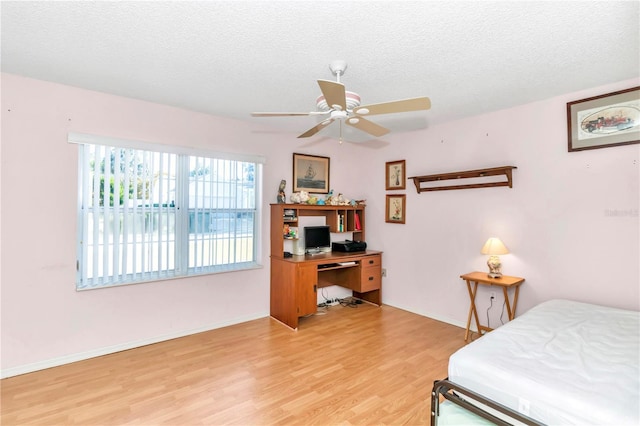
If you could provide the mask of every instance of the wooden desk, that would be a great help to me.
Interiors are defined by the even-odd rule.
[[[354,297],[379,305],[381,304],[381,262],[382,252],[368,250],[364,252],[349,253],[335,252],[322,253],[315,255],[303,255],[286,258],[279,256],[271,256],[271,280],[270,315],[274,318],[292,328],[297,330],[299,317],[315,313],[317,309],[317,289],[334,285],[351,289]]]
[[[473,272],[459,276],[466,281],[470,299],[470,305],[465,335],[465,341],[467,341],[470,333],[470,327],[472,315],[474,316],[477,328],[479,334],[482,335],[482,331],[490,331],[494,329],[480,324],[475,304],[475,300],[479,283],[480,284],[491,286],[495,285],[502,287],[509,321],[514,319],[516,310],[520,285],[526,280],[523,278],[503,275],[501,278],[490,278],[486,272]],[[515,287],[513,302],[510,302],[507,290],[512,287]]]

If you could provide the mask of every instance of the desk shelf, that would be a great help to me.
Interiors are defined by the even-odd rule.
[[[366,241],[365,236],[365,205],[351,206],[338,206],[295,204],[271,204],[271,248],[270,252],[272,257],[282,257],[283,255],[285,238],[282,232],[284,225],[298,226],[300,217],[313,216],[325,217],[325,223],[330,226],[331,233],[344,234],[351,233],[353,241]],[[298,228],[298,233],[302,232],[302,228]],[[289,215],[284,215],[286,210]],[[342,228],[339,227],[342,221]]]

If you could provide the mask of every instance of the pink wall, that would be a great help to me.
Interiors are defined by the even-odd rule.
[[[299,140],[296,134],[275,133],[264,126],[258,127],[249,120],[241,122],[180,109],[6,74],[2,74],[2,145],[1,194],[2,198],[1,283],[2,376],[8,376],[264,316],[269,315],[268,213],[264,217],[262,251],[263,269],[80,292],[75,291],[77,176],[77,146],[67,143],[68,132],[77,132],[213,150],[261,155],[267,158],[264,170],[264,210],[274,201],[280,179],[291,181],[292,152],[333,156],[331,181],[346,183],[340,187],[346,193],[360,186],[346,160],[359,152],[359,147]]]
[[[274,201],[280,179],[291,180],[292,152],[331,156],[331,187],[351,198],[368,199],[367,232],[369,247],[384,251],[384,265],[389,275],[384,281],[383,299],[386,303],[456,324],[465,323],[468,307],[466,290],[458,276],[462,273],[487,267],[479,249],[489,235],[500,236],[513,253],[503,257],[504,273],[526,277],[518,312],[551,297],[564,297],[638,309],[639,201],[638,145],[574,153],[566,152],[565,102],[639,84],[629,81],[405,134],[393,134],[373,147],[323,139],[297,140],[296,135],[269,131],[264,122],[230,120],[175,108],[10,75],[2,74],[1,239],[2,376],[7,376],[269,315],[268,213],[263,224],[263,269],[80,292],[75,291],[74,278],[76,221],[77,147],[66,142],[69,131],[265,156],[263,208]],[[514,189],[494,188],[417,194],[410,183],[407,187],[407,225],[393,225],[384,223],[384,162],[406,158],[409,175],[434,173],[515,164]],[[609,209],[635,210],[635,216],[606,216]]]
[[[566,102],[640,85],[640,81],[635,79],[449,123],[411,134],[394,135],[390,138],[393,148],[379,152],[373,164],[381,172],[375,175],[376,194],[369,210],[384,210],[384,161],[407,159],[408,176],[468,170],[514,164],[514,188],[504,187],[418,193],[411,183],[407,187],[407,225],[378,223],[370,241],[372,246],[384,250],[388,276],[384,282],[384,301],[389,304],[452,323],[465,324],[468,310],[468,296],[466,286],[459,276],[466,272],[487,270],[486,257],[480,254],[481,247],[489,236],[500,237],[512,253],[502,257],[504,274],[524,277],[518,308],[520,313],[540,302],[552,298],[567,298],[638,310],[640,306],[639,248],[640,244],[639,210],[640,204],[639,144],[569,153],[567,149]],[[488,303],[488,290],[485,286],[478,295],[482,318]],[[492,324],[499,324],[502,297],[490,312]],[[620,216],[610,215],[615,210],[623,212]],[[438,100],[432,100],[434,109]]]

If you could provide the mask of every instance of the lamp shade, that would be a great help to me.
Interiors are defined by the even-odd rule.
[[[481,254],[490,255],[501,255],[508,254],[509,252],[505,245],[501,241],[500,239],[494,237],[490,237],[485,243],[481,250]]]

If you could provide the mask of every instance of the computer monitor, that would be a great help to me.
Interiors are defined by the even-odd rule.
[[[307,226],[303,228],[305,247],[306,253],[318,253],[324,248],[331,247],[330,226]]]

